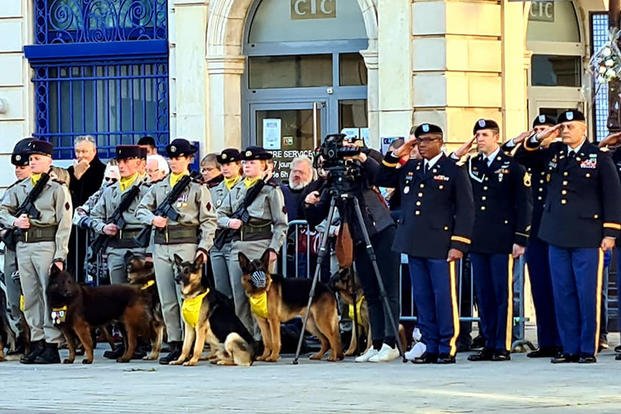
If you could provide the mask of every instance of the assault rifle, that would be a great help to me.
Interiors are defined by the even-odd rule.
[[[16,211],[15,216],[18,217],[24,214],[33,219],[40,219],[41,215],[40,211],[35,207],[34,203],[39,197],[50,178],[48,174],[42,173],[40,178],[29,193],[26,198],[21,204]],[[19,237],[23,234],[23,230],[19,228],[8,228],[5,233],[2,240],[9,249],[14,250]]]
[[[173,221],[178,221],[180,215],[173,207],[173,205],[194,178],[190,175],[184,175],[175,185],[161,204],[156,209],[153,214],[156,216],[166,217]],[[146,246],[149,244],[151,236],[151,226],[147,226],[134,238],[138,246]]]

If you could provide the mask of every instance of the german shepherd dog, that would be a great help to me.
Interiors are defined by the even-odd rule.
[[[367,302],[364,297],[364,293],[358,279],[353,273],[353,269],[349,267],[347,268],[342,268],[331,277],[329,283],[329,287],[340,296],[344,303],[351,306],[354,306],[354,298],[358,303],[355,315],[357,320],[355,324],[352,320],[352,333],[349,347],[345,353],[346,356],[356,355],[358,351],[358,340],[359,336],[357,328],[361,328],[362,334],[366,334],[367,338],[366,348],[363,353],[367,351],[372,345],[372,339]],[[404,326],[399,323],[399,335],[402,346],[406,347],[406,338]]]
[[[74,340],[76,335],[84,347],[86,356],[81,363],[88,364],[93,363],[93,341],[91,333],[92,328],[106,325],[114,321],[123,323],[125,328],[125,352],[116,362],[129,362],[136,348],[137,336],[141,334],[153,338],[151,323],[153,316],[150,309],[148,296],[138,287],[127,285],[119,285],[92,287],[77,284],[69,273],[61,270],[56,266],[52,266],[47,289],[48,300],[53,316],[54,321],[64,334],[69,351],[69,357],[62,363],[74,363],[76,353]]]
[[[276,362],[280,358],[281,344],[280,327],[282,322],[286,322],[297,316],[304,316],[312,284],[312,279],[283,278],[282,276],[269,273],[269,250],[266,250],[260,260],[251,260],[240,251],[238,256],[242,274],[242,284],[249,299],[257,298],[261,295],[266,295],[267,305],[267,317],[260,316],[253,312],[253,316],[259,325],[264,343],[264,352],[257,360]],[[330,347],[331,353],[328,359],[334,361],[343,359],[339,330],[337,303],[335,296],[326,285],[318,282],[312,302],[306,328],[321,341],[321,349],[316,353],[311,355],[310,359],[320,360]]]
[[[5,361],[5,356],[4,351],[5,345],[8,346],[8,349],[14,349],[16,345],[16,338],[14,333],[10,327],[10,325],[7,314],[6,297],[4,289],[0,288],[0,361]]]
[[[151,325],[151,329],[154,334],[150,353],[142,359],[149,360],[157,360],[160,352],[165,330],[165,324],[163,319],[160,300],[155,279],[155,273],[152,261],[146,259],[146,255],[127,252],[125,259],[128,282],[132,285],[138,286],[143,290],[147,297],[147,301],[152,315]]]
[[[220,365],[234,365],[251,366],[255,358],[256,342],[236,314],[228,298],[211,286],[207,287],[202,285],[203,276],[204,260],[202,255],[198,256],[194,262],[183,261],[179,256],[175,254],[176,275],[175,280],[181,287],[181,291],[184,301],[182,312],[185,325],[185,335],[180,357],[175,361],[170,362],[171,365],[195,366],[201,357],[205,342],[209,343],[211,350],[215,352],[215,359],[213,363]],[[192,303],[196,304],[195,312],[192,312]],[[191,352],[192,358],[187,360]]]

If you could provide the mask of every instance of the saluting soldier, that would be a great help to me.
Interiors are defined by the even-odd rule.
[[[122,145],[116,147],[116,154],[120,175],[120,180],[111,184],[104,188],[100,197],[90,213],[93,220],[93,230],[97,233],[110,237],[106,248],[108,272],[111,284],[127,283],[127,275],[125,261],[126,252],[137,253],[144,253],[146,246],[139,246],[135,239],[145,225],[136,218],[136,211],[141,199],[146,193],[150,186],[139,171],[140,165],[146,157],[146,150],[136,145]],[[120,202],[127,197],[131,197],[131,201],[121,214],[124,227],[119,227],[119,223],[109,222],[121,203]]]
[[[214,245],[210,251],[211,266],[213,271],[215,288],[235,302],[239,302],[239,298],[234,300],[234,294],[245,296],[241,283],[241,278],[232,278],[228,268],[230,260],[231,247],[232,237],[228,237],[227,240],[222,240],[222,245],[218,246]],[[221,166],[222,180],[217,186],[210,188],[212,199],[216,207],[219,208],[233,187],[239,183],[242,178],[240,173],[241,163],[241,155],[238,149],[228,148],[222,151],[217,157],[217,163]],[[219,227],[216,231],[216,239],[225,230]]]
[[[517,148],[526,157],[541,153],[545,156],[547,192],[538,236],[549,244],[549,257],[557,321],[563,352],[550,361],[554,363],[578,362],[594,364],[598,347],[604,252],[613,248],[621,229],[621,185],[613,162],[609,154],[600,150],[587,140],[587,127],[584,115],[579,111],[571,109],[564,112],[559,116],[557,125],[540,132],[525,140],[523,148]],[[559,131],[563,142],[554,142],[547,148],[541,148],[541,141]]]
[[[255,146],[249,146],[241,155],[244,178],[233,187],[218,209],[218,227],[234,230],[229,263],[229,277],[232,282],[233,296],[236,314],[248,329],[257,337],[259,332],[251,316],[248,300],[241,286],[242,271],[239,264],[238,253],[242,252],[250,259],[260,259],[266,249],[270,249],[270,262],[274,265],[277,258],[277,253],[285,240],[287,228],[287,216],[284,204],[284,198],[278,184],[273,178],[265,176],[267,168],[267,160],[272,159],[272,154],[261,147]],[[246,194],[255,184],[263,186],[254,199],[247,205],[243,205]],[[233,215],[241,208],[247,211],[249,219],[245,222]]]
[[[14,190],[6,194],[0,207],[0,224],[18,229],[16,251],[21,285],[24,298],[24,314],[30,330],[31,348],[30,352],[21,358],[20,362],[27,364],[43,364],[60,363],[58,345],[62,340],[61,332],[53,325],[46,295],[50,269],[53,264],[63,270],[68,251],[72,211],[71,198],[67,186],[51,180],[47,181],[38,197],[34,201],[34,205],[40,214],[38,218],[30,217],[26,214],[15,216],[20,206],[31,192],[40,179],[46,179],[52,163],[53,146],[47,141],[33,140],[29,145],[29,159],[32,175],[15,185]]]
[[[481,351],[468,357],[469,361],[509,361],[512,338],[513,302],[513,274],[514,260],[523,255],[528,241],[532,213],[531,178],[513,158],[503,153],[499,145],[499,127],[495,121],[481,119],[474,124],[473,132],[479,155],[469,158],[467,162],[468,172],[473,189],[475,209],[475,219],[470,256],[479,312],[481,329],[485,340],[485,346]]]
[[[412,361],[418,364],[427,364],[431,363],[450,364],[455,362],[456,343],[459,332],[459,313],[457,301],[457,289],[456,270],[457,263],[469,249],[474,218],[474,210],[472,188],[464,170],[442,152],[443,138],[442,129],[436,125],[425,123],[417,127],[414,132],[415,140],[409,140],[397,150],[387,154],[376,180],[377,185],[397,188],[401,197],[401,207],[393,250],[408,255],[413,292],[418,314],[418,323],[426,343],[426,353]],[[409,159],[410,153],[416,144],[422,159]],[[400,169],[396,168],[401,158],[406,162]]]
[[[516,154],[515,159],[526,168],[527,173],[531,175],[532,188],[533,210],[531,222],[531,230],[525,255],[531,286],[532,297],[536,315],[538,349],[528,353],[527,356],[531,358],[554,357],[561,349],[554,307],[554,301],[551,276],[548,257],[548,244],[539,238],[538,234],[547,191],[546,170],[543,158],[544,153],[540,152],[535,156],[524,157],[521,152]],[[524,139],[549,127],[556,125],[556,119],[548,115],[540,114],[533,121],[532,130],[521,134],[505,143],[501,148],[508,153],[515,151],[517,147],[521,145]],[[557,138],[558,134],[553,132],[540,146],[546,148]]]
[[[140,203],[136,215],[139,221],[154,228],[154,250],[153,255],[157,286],[171,351],[168,355],[160,359],[159,364],[168,364],[180,357],[183,337],[180,308],[182,297],[179,288],[175,283],[174,254],[178,255],[185,261],[192,261],[201,254],[206,262],[208,252],[212,245],[216,224],[215,211],[208,188],[193,180],[183,190],[177,200],[170,200],[173,210],[180,215],[177,221],[155,214],[158,207],[162,207],[168,195],[183,177],[189,175],[189,168],[197,149],[186,140],[179,138],[172,141],[165,149],[170,160],[170,174],[162,180],[153,184]]]

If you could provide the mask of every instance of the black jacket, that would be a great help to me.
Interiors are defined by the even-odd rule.
[[[393,250],[417,257],[446,259],[450,248],[454,248],[466,253],[470,247],[474,216],[472,189],[464,170],[452,160],[443,155],[428,172],[423,174],[423,160],[411,160],[401,167],[396,169],[398,160],[388,152],[375,182],[378,186],[395,187],[401,196],[401,209],[394,243]]]
[[[521,157],[529,157],[540,162],[540,168],[546,168],[547,195],[543,210],[539,236],[543,240],[553,245],[564,248],[581,248],[598,247],[605,236],[618,237],[621,229],[621,183],[610,154],[600,150],[594,145],[585,141],[574,158],[568,157],[568,146],[559,142],[552,143],[547,149],[540,149],[538,144],[527,140],[515,153]]]
[[[487,161],[481,154],[470,158],[467,163],[468,173],[473,189],[475,209],[475,221],[472,241],[471,252],[490,254],[512,253],[513,243],[526,247],[528,240],[532,213],[531,180],[530,175],[526,175],[523,167],[511,157],[500,150],[489,167]]]
[[[68,170],[70,177],[69,189],[71,194],[73,206],[76,208],[84,204],[93,193],[100,189],[104,176],[106,165],[99,160],[97,154],[94,159],[90,162],[90,166],[79,180],[75,177],[74,167],[70,166]]]

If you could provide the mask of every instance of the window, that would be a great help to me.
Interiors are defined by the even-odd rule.
[[[332,56],[328,54],[314,55],[277,56],[257,57],[249,57],[249,89],[277,88],[306,87],[327,86],[332,85]]]
[[[593,90],[594,98],[593,104],[594,124],[594,133],[596,141],[600,141],[606,137],[608,133],[607,123],[609,106],[608,97],[608,84],[595,84],[595,89]],[[591,55],[602,47],[608,40],[609,33],[608,30],[608,13],[593,13],[591,16]]]
[[[581,56],[565,56],[543,55],[532,55],[532,71],[531,86],[556,86],[577,87],[581,86]]]

